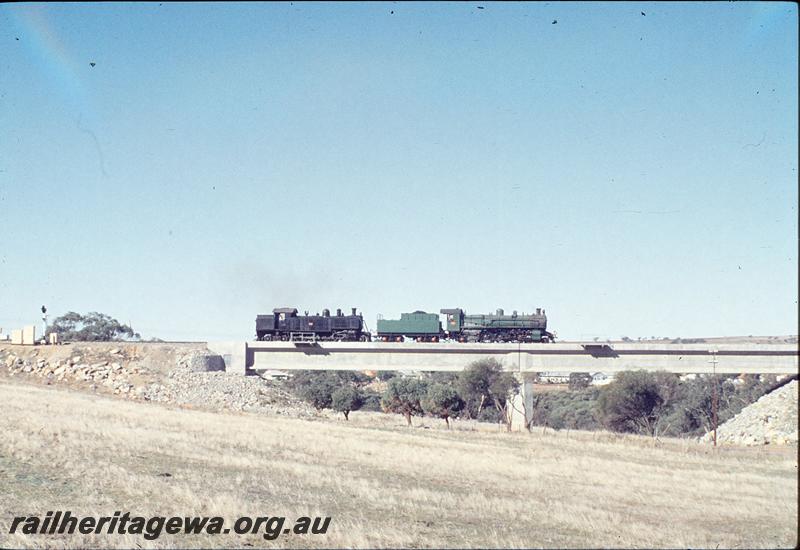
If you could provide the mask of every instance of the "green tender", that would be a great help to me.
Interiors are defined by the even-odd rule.
[[[438,335],[440,331],[439,315],[422,312],[415,312],[413,313],[402,313],[400,320],[393,320],[381,319],[377,321],[377,330],[378,334],[415,335]]]

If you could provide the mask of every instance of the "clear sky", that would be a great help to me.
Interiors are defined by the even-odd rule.
[[[38,308],[46,303],[51,313],[101,311],[129,323],[144,336],[171,339],[252,339],[255,315],[286,305],[311,310],[358,307],[373,329],[377,314],[459,307],[475,313],[546,308],[551,329],[564,338],[797,334],[798,330],[798,9],[795,3],[286,3],[275,4],[0,4],[0,327],[39,322]]]

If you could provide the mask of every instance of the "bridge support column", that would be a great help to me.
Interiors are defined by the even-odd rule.
[[[225,364],[225,371],[228,372],[242,375],[246,374],[249,353],[247,342],[217,342],[208,344],[208,349],[213,352],[222,356]]]
[[[519,394],[510,399],[508,403],[511,409],[511,422],[512,430],[517,431],[527,430],[532,419],[533,411],[533,384],[532,375],[519,373],[515,375],[520,383],[520,387]]]

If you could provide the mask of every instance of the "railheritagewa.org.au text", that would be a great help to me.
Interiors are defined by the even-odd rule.
[[[267,540],[274,540],[281,536],[304,535],[321,535],[326,533],[330,525],[331,517],[300,517],[292,521],[283,516],[241,516],[231,524],[226,524],[225,519],[218,516],[159,516],[143,517],[117,511],[111,516],[75,516],[69,511],[49,511],[43,516],[17,516],[12,518],[9,534],[19,533],[29,535],[95,534],[100,535],[140,535],[149,540],[155,540],[164,534],[173,535],[188,535],[197,534],[220,535],[233,534],[237,535],[260,534]]]

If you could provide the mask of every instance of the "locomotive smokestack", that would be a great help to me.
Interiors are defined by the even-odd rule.
[[[341,317],[342,316],[342,312],[340,308],[337,308],[336,313],[337,317]]]
[[[542,308],[536,308],[536,314],[539,315],[540,315],[542,310],[540,309]]]
[[[323,316],[326,317],[330,317],[330,310],[326,308],[324,309],[323,310]]]
[[[352,316],[356,316],[356,309],[354,306],[352,309],[351,307],[352,312]]]
[[[504,314],[504,310],[502,309],[497,309],[496,311],[496,315],[499,316],[503,316]]]

